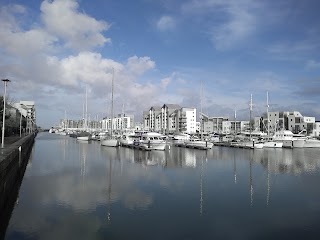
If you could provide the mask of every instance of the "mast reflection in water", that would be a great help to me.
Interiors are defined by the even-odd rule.
[[[320,149],[243,149],[215,147],[207,151],[174,147],[165,151],[146,152],[134,149],[101,147],[99,142],[80,142],[73,138],[47,133],[42,133],[37,136],[31,160],[32,165],[28,166],[19,193],[19,201],[15,206],[4,239],[214,239],[315,239],[320,233],[320,189],[318,185],[320,181]]]

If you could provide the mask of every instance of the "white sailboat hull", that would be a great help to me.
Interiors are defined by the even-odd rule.
[[[147,150],[165,150],[166,146],[166,142],[162,140],[151,140],[149,141],[144,141],[140,142],[140,147],[141,145],[142,149]]]
[[[201,141],[187,141],[185,142],[185,146],[188,148],[194,148],[207,150],[205,149],[211,149],[213,147],[213,143],[207,141],[203,141],[199,140]]]
[[[106,140],[102,140],[100,141],[101,145],[102,146],[113,147],[117,147],[118,145],[118,140],[116,139],[104,139]]]
[[[89,141],[90,140],[90,136],[79,136],[78,135],[77,140],[84,141]]]

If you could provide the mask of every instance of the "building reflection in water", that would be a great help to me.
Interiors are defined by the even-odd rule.
[[[262,164],[262,166],[266,168],[268,172],[279,174],[284,173],[288,173],[296,175],[306,172],[313,172],[317,171],[320,167],[320,163],[319,150],[317,149],[273,149],[263,149],[262,151],[258,151],[254,150],[254,161],[258,163]]]

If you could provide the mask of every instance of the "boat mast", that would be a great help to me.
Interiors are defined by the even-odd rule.
[[[85,129],[87,132],[88,125],[87,127],[88,123],[87,120],[88,122],[88,116],[87,109],[88,111],[87,102],[87,85],[86,87],[86,94],[85,98],[86,96],[85,101]]]
[[[237,128],[236,123],[237,125],[236,116],[236,109],[234,112],[235,125],[234,128],[234,140],[235,140],[237,133]]]
[[[114,112],[113,106],[114,102],[113,104],[113,98],[114,82],[114,68],[112,68],[112,87],[111,91],[112,89],[111,94],[111,129],[110,127],[111,131],[111,138],[113,135],[113,113],[114,115],[113,110]]]
[[[124,132],[123,128],[124,122],[124,102],[122,105],[122,112],[121,116],[122,114],[121,121],[121,132],[123,133]]]
[[[203,128],[202,113],[202,96],[203,92],[202,81],[201,82],[200,97],[200,126],[201,140],[203,139]]]
[[[267,90],[267,135],[269,138],[269,116],[268,111],[269,107],[268,92]]]
[[[252,102],[252,95],[251,93],[250,100],[250,106],[249,104],[250,108],[250,118],[249,125],[250,137],[250,141],[252,137],[251,120],[252,122],[252,105],[253,107]]]

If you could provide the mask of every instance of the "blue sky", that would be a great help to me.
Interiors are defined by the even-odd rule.
[[[225,116],[233,119],[235,109],[239,118],[248,119],[250,94],[253,95],[254,115],[262,114],[266,109],[266,92],[269,91],[270,111],[299,111],[306,116],[314,116],[320,121],[319,93],[320,89],[320,2],[316,0],[301,1],[297,0],[269,1],[237,0],[137,0],[133,1],[117,0],[60,0],[48,1],[32,0],[28,1],[0,0],[0,66],[1,78],[8,78],[13,81],[9,84],[8,91],[10,101],[34,100],[36,104],[38,126],[49,127],[56,125],[66,114],[69,119],[80,119],[83,115],[83,105],[85,101],[85,92],[88,88],[88,113],[91,119],[99,118],[110,115],[110,97],[112,72],[114,68],[115,90],[115,113],[135,114],[136,120],[141,120],[143,111],[154,105],[169,103],[179,104],[183,107],[196,107],[199,111],[201,97],[203,112],[211,116]],[[202,98],[200,94],[201,82],[203,87]]]

